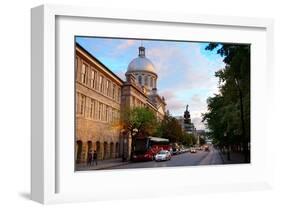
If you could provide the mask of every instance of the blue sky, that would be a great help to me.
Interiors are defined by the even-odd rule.
[[[216,71],[224,67],[223,58],[214,51],[208,51],[204,49],[209,43],[192,42],[147,40],[143,40],[142,44],[146,49],[146,57],[152,61],[156,69],[158,76],[157,90],[160,95],[165,97],[167,104],[167,108],[173,116],[182,116],[186,106],[188,103],[192,121],[195,125],[197,129],[205,129],[204,125],[201,121],[201,113],[206,112],[207,108],[206,100],[210,96],[218,92],[218,79],[214,77]],[[116,39],[88,37],[76,37],[76,42],[82,46],[90,53],[98,59],[122,79],[125,80],[125,73],[131,60],[138,56],[138,48],[141,44],[141,40],[129,39]]]

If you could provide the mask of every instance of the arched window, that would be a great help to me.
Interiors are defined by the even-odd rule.
[[[142,84],[142,76],[140,74],[138,77],[138,81],[141,86]]]
[[[115,146],[115,157],[118,158],[119,156],[119,146],[118,141]]]
[[[148,83],[148,78],[147,74],[144,78],[144,83],[147,87]]]
[[[98,158],[99,159],[101,159],[101,146],[99,141],[97,141],[96,144],[96,150]]]
[[[153,87],[153,77],[150,77],[150,86]]]
[[[81,159],[82,155],[81,157],[82,153],[82,146],[83,144],[81,140],[80,140],[76,142],[76,162],[79,163],[80,163]]]
[[[104,150],[103,155],[103,159],[107,159],[108,157],[108,143],[106,142],[104,142],[104,147],[103,145]]]
[[[110,144],[110,158],[114,158],[114,153],[115,155],[114,150],[114,144],[112,141]]]

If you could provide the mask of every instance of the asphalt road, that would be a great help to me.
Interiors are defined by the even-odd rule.
[[[170,159],[172,160],[159,162],[154,161],[142,162],[133,162],[125,165],[117,166],[109,169],[118,169],[139,168],[143,168],[164,167],[185,166],[207,165],[223,164],[223,162],[217,150],[211,147],[209,152],[203,151],[198,150],[196,153],[191,153],[189,152],[171,156],[173,157]]]

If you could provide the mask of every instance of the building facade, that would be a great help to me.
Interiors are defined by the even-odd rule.
[[[159,96],[157,92],[156,82],[158,77],[154,67],[150,60],[145,57],[145,47],[139,47],[139,56],[129,64],[126,74],[125,82],[116,75],[102,63],[77,43],[75,49],[76,55],[75,55],[76,97],[76,131],[75,136],[76,144],[75,155],[77,163],[84,163],[86,160],[90,151],[96,151],[99,160],[103,160],[122,157],[126,154],[126,158],[129,159],[131,150],[129,134],[124,135],[120,122],[121,113],[125,108],[142,107],[146,107],[152,110],[160,121],[164,117],[166,104],[164,98]]]
[[[120,156],[120,152],[119,129],[114,127],[114,123],[117,123],[120,118],[121,94],[121,89],[123,84],[122,80],[112,73],[101,63],[80,47],[76,47],[76,158],[78,162],[85,161],[90,150],[96,150],[100,160],[112,158]]]

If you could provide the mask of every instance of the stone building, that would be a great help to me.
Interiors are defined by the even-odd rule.
[[[113,124],[118,121],[120,117],[121,97],[121,88],[123,84],[123,81],[113,73],[110,70],[81,47],[76,46],[76,157],[77,161],[85,161],[90,150],[96,150],[98,155],[98,159],[106,159],[120,156],[120,152],[119,129],[114,127]]]
[[[139,56],[130,62],[126,74],[125,82],[116,75],[95,57],[78,44],[75,45],[76,57],[76,110],[76,144],[75,155],[77,163],[85,162],[87,158],[89,151],[94,150],[97,152],[99,160],[123,157],[124,152],[129,160],[131,151],[130,142],[130,138],[122,133],[122,128],[119,124],[121,111],[125,108],[142,107],[146,107],[154,111],[159,121],[164,117],[166,104],[164,98],[159,96],[157,92],[156,82],[158,77],[151,61],[145,57],[145,47],[139,47]]]
[[[166,105],[164,97],[160,97],[157,92],[157,80],[158,76],[156,72],[155,68],[153,64],[145,55],[145,49],[143,46],[139,47],[139,56],[131,61],[128,66],[128,68],[126,74],[127,82],[129,81],[134,82],[136,86],[141,87],[146,97],[146,101],[145,103],[147,107],[154,111],[159,119],[163,119],[165,113],[165,109]]]

